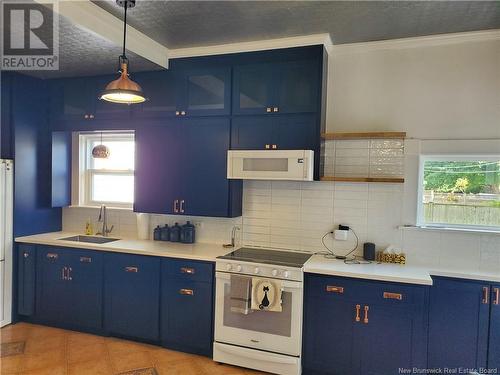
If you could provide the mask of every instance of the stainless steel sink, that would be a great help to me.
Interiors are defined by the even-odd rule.
[[[87,236],[77,235],[75,236],[74,236],[62,238],[58,239],[60,240],[89,243],[102,244],[107,243],[119,240],[120,239],[114,238],[95,236]]]

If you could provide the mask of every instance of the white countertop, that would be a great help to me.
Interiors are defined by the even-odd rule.
[[[190,244],[185,244],[159,241],[147,240],[123,239],[103,244],[99,244],[59,240],[63,238],[78,235],[77,233],[63,232],[52,232],[42,234],[20,237],[15,238],[15,242],[74,248],[136,254],[143,255],[167,257],[208,261],[215,261],[217,256],[224,255],[232,251],[232,248],[223,248],[222,245],[200,243]]]

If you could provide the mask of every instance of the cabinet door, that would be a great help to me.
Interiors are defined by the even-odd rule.
[[[71,260],[69,264],[70,270],[69,274],[70,278],[70,302],[68,312],[70,322],[73,326],[85,329],[100,329],[102,326],[102,288],[103,270],[102,253],[91,251],[81,251],[73,250],[71,253]]]
[[[275,125],[278,120],[276,116],[243,116],[241,117],[233,117],[232,121],[231,138],[231,149],[240,150],[262,150],[270,148],[276,133],[275,129]]]
[[[276,70],[276,64],[270,63],[265,64],[261,64],[238,66],[234,68],[233,73],[233,114],[264,114],[268,112],[267,108],[272,107],[275,96]]]
[[[324,374],[355,374],[354,362],[354,335],[356,311],[355,303],[347,299],[342,294],[326,292],[327,278],[312,276],[307,276],[305,294],[305,300],[304,345],[304,357],[303,361],[304,373],[311,374],[319,373]]]
[[[165,279],[163,284],[162,305],[162,341],[165,346],[177,350],[204,355],[211,356],[212,352],[213,330],[213,284],[204,282],[183,281],[174,279]]]
[[[296,61],[283,63],[279,65],[279,81],[277,85],[277,99],[273,102],[273,107],[277,106],[280,113],[316,112],[320,108],[318,100],[320,91],[319,70],[319,62],[315,60],[307,60],[303,61]]]
[[[105,310],[104,327],[106,332],[126,337],[143,339],[158,342],[159,333],[160,259],[154,257],[140,256],[125,254],[105,254],[105,281],[104,298]]]
[[[37,273],[37,316],[43,321],[54,324],[64,324],[68,322],[68,314],[70,303],[70,294],[67,277],[67,267],[69,263],[69,258],[66,251],[57,248],[47,247],[43,247],[38,250]]]
[[[35,314],[35,288],[36,282],[35,277],[36,273],[35,269],[36,263],[36,249],[34,245],[29,245],[21,244],[18,248],[18,314],[28,316]]]
[[[86,77],[84,78],[69,78],[56,80],[49,83],[51,95],[50,100],[50,111],[52,120],[57,122],[66,120],[83,121],[86,115],[93,113],[94,108],[93,106],[94,102],[92,97],[95,91],[94,81]]]
[[[60,132],[52,132],[51,179],[51,201],[52,207],[63,207],[71,205],[71,167],[72,139],[71,132]]]
[[[185,111],[187,116],[227,115],[230,114],[231,88],[231,72],[230,68],[210,68],[212,69],[191,70],[180,73],[181,85],[179,88],[181,96],[180,110]]]
[[[91,114],[94,116],[93,120],[124,119],[129,119],[131,116],[133,105],[114,103],[98,99],[108,83],[118,78],[118,74],[115,75],[110,75],[94,77],[89,79],[89,84],[92,85],[90,90],[89,97],[93,110]]]
[[[176,78],[174,72],[170,71],[160,71],[156,72],[151,72],[135,73],[134,80],[142,87],[143,91],[147,98],[146,102],[133,106],[133,115],[140,118],[173,117],[177,108],[177,98],[176,94],[178,91]]]
[[[274,128],[273,139],[272,143],[276,145],[278,149],[291,150],[295,149],[302,150],[317,150],[319,146],[318,124],[315,115],[312,114],[308,115],[293,115],[281,117],[275,121]]]
[[[492,284],[491,287],[491,305],[490,318],[489,335],[488,368],[500,370],[500,284]]]
[[[360,374],[367,375],[395,375],[400,374],[399,369],[404,368],[426,368],[425,351],[426,336],[423,332],[427,329],[424,323],[424,311],[422,306],[406,307],[400,307],[390,304],[370,304],[361,305],[361,321],[357,326],[356,342],[359,352],[359,361]]]
[[[430,291],[428,364],[429,368],[477,368],[486,366],[487,352],[489,305],[485,299],[484,293],[489,291],[489,285],[472,281],[453,279],[434,278],[434,284]]]
[[[181,141],[181,128],[178,120],[172,120],[163,124],[144,124],[138,127],[135,134],[136,152],[134,206],[134,211],[138,212],[168,214],[176,213],[174,207],[178,210],[179,202],[174,202],[180,199],[183,188],[182,183],[182,169],[186,167],[180,156],[184,146]]]
[[[230,182],[227,178],[227,150],[229,149],[230,131],[229,119],[223,118],[209,118],[207,119],[191,119],[184,121],[182,125],[184,157],[181,161],[185,164],[184,169],[185,188],[181,196],[181,212],[188,215],[211,216],[227,216],[229,212],[229,194]],[[198,168],[193,169],[194,165]]]

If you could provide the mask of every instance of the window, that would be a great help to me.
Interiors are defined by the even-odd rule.
[[[108,158],[104,159],[96,159],[92,157],[92,149],[97,145],[101,144],[101,133],[83,133],[79,134],[80,154],[80,204],[88,206],[94,206],[104,204],[115,207],[132,207],[134,196],[134,162],[135,156],[134,133],[126,132],[109,133],[107,132],[102,134],[102,144],[108,147],[110,154]]]
[[[427,156],[421,157],[420,170],[420,181],[418,215],[418,225],[425,226],[435,226],[477,229],[500,230],[500,156],[490,157],[481,156],[475,157],[464,157],[442,156],[436,157]]]

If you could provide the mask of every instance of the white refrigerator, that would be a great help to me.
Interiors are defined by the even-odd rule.
[[[13,249],[13,170],[14,166],[12,160],[0,159],[0,328],[11,323],[12,295],[12,271]]]

